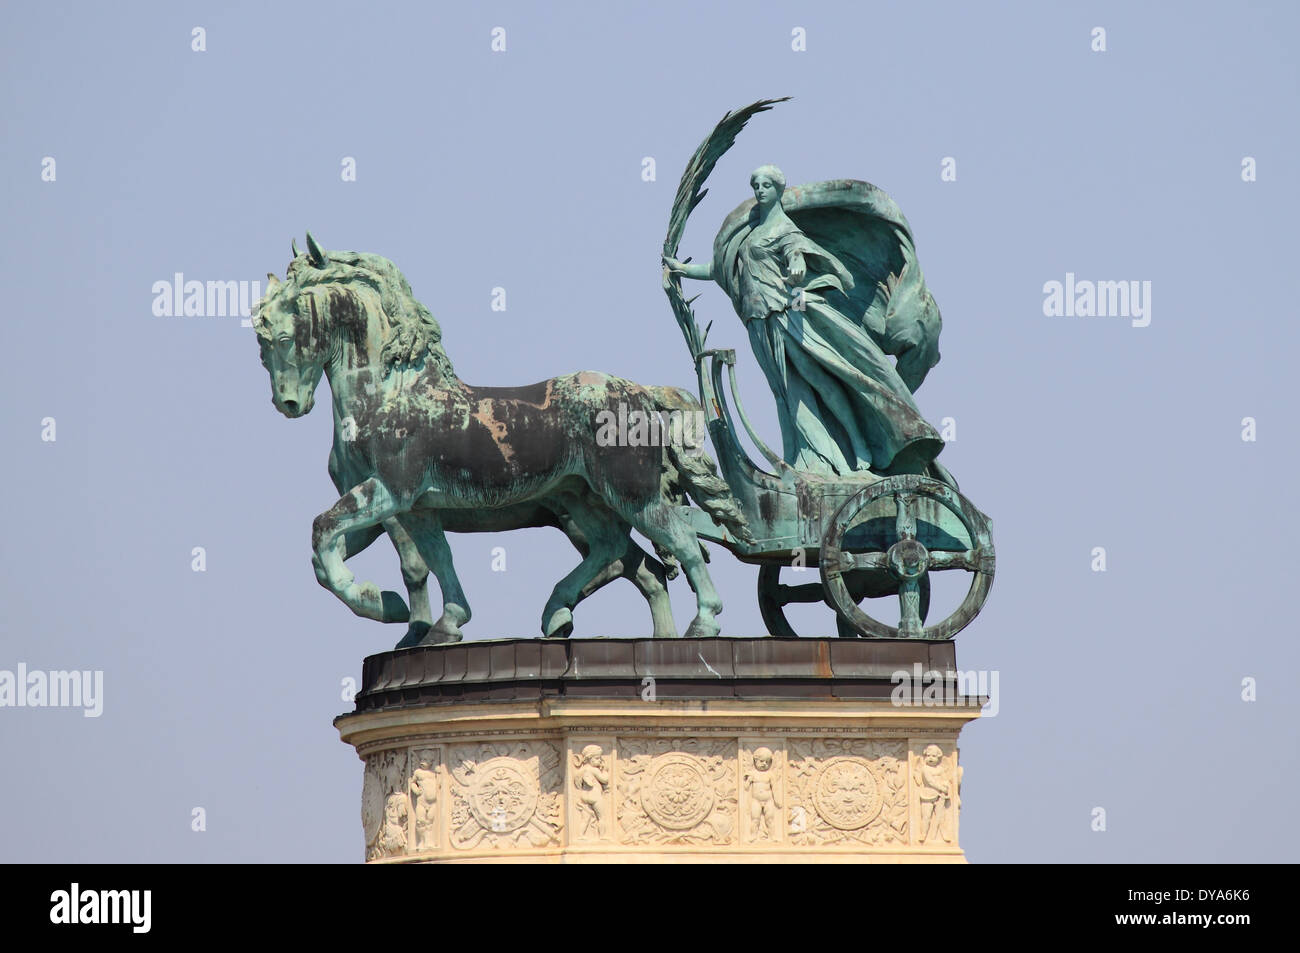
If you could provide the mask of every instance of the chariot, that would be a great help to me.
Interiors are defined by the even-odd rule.
[[[960,492],[947,470],[933,463],[888,475],[864,469],[830,476],[795,468],[761,439],[740,405],[734,349],[706,349],[707,325],[701,333],[677,275],[668,265],[675,256],[688,216],[705,195],[704,180],[750,118],[782,100],[766,100],[727,114],[695,152],[679,185],[663,250],[666,265],[663,286],[694,360],[700,400],[721,471],[755,539],[742,540],[697,508],[681,507],[699,537],[724,546],[743,562],[758,565],[758,601],[770,635],[795,637],[784,610],[791,603],[825,602],[835,612],[841,637],[948,640],[975,618],[989,593],[996,563],[988,518]],[[914,390],[937,359],[939,316],[916,262],[909,224],[888,195],[864,181],[835,180],[785,189],[780,201],[785,213],[820,251],[843,263],[851,281],[839,289],[845,313],[862,323],[884,352],[898,357],[899,386]],[[965,570],[973,576],[961,605],[944,620],[928,625],[932,571]],[[753,199],[731,212],[715,240],[710,275],[725,274],[738,226],[751,219]],[[900,621],[894,626],[873,618],[860,606],[861,600],[898,595]],[[816,569],[821,581],[789,586],[780,580],[782,567]],[[755,464],[740,441],[737,419],[771,469]],[[917,346],[913,328],[922,327],[923,346]]]
[[[824,602],[835,612],[841,637],[948,640],[973,620],[989,593],[995,569],[995,555],[988,518],[954,487],[932,476],[909,474],[882,477],[868,472],[833,478],[794,470],[753,429],[738,398],[735,351],[717,349],[700,352],[697,362],[700,396],[720,469],[753,533],[754,542],[741,541],[695,507],[682,507],[700,537],[726,547],[738,560],[759,566],[757,589],[760,611],[771,636],[796,637],[783,609],[788,604]],[[927,626],[931,571],[964,570],[972,574],[970,586],[958,608],[944,620]],[[896,594],[900,602],[899,625],[893,626],[872,617],[860,606],[861,600]],[[821,581],[790,586],[780,581],[782,567],[817,571]],[[736,419],[773,469],[767,470],[753,461],[738,438]]]

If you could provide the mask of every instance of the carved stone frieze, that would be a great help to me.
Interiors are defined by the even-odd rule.
[[[379,862],[558,856],[594,860],[736,858],[767,853],[810,860],[821,854],[893,861],[916,857],[932,862],[962,862],[957,833],[961,778],[955,731],[925,731],[901,736],[891,727],[862,726],[853,736],[829,731],[811,736],[799,725],[758,728],[705,724],[694,734],[599,730],[609,723],[594,720],[578,730],[537,731],[525,722],[512,738],[483,734],[408,734],[391,739],[371,738],[363,751],[362,817],[366,861]]]
[[[621,841],[634,844],[727,844],[735,842],[738,798],[736,740],[724,738],[630,738],[618,738],[617,813]]]
[[[940,744],[929,743],[918,752],[914,751],[912,761],[912,778],[916,808],[915,835],[916,843],[923,845],[954,845],[957,841],[957,824],[960,805],[960,789],[962,769],[957,762],[956,750],[949,748],[947,755]]]
[[[406,853],[408,838],[409,805],[406,794],[406,775],[407,754],[405,749],[389,749],[372,754],[367,758],[363,781],[362,804],[362,820],[366,841],[366,859],[371,860]]]
[[[788,793],[787,832],[790,843],[801,846],[859,844],[873,846],[904,845],[908,843],[907,746],[903,742],[840,738],[792,739],[788,744],[787,789]]]
[[[561,795],[563,775],[559,746],[551,741],[493,742],[450,746],[448,757],[450,787],[449,832],[451,847],[462,850],[547,847],[560,844],[563,821]]]

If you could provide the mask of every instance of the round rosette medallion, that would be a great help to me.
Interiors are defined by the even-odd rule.
[[[839,757],[828,760],[816,778],[813,794],[818,813],[832,826],[841,830],[856,830],[865,826],[877,817],[883,807],[883,797],[880,788],[865,759],[853,757]]]
[[[678,754],[668,754],[655,759],[650,766],[641,794],[642,805],[647,815],[659,825],[672,830],[687,830],[696,826],[710,814],[714,805],[714,793],[704,772],[694,757]]]
[[[513,831],[525,825],[533,815],[537,805],[539,794],[537,783],[511,759],[501,757],[491,759],[477,766],[477,779],[466,798],[472,813],[485,829],[499,833]]]

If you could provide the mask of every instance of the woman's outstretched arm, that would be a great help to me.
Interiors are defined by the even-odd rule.
[[[713,265],[711,259],[703,263],[683,263],[671,257],[663,256],[663,265],[668,268],[670,272],[694,279],[709,280],[713,279]]]

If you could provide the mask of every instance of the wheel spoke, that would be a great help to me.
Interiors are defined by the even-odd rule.
[[[920,577],[900,580],[898,592],[900,601],[901,617],[898,629],[900,638],[920,638],[924,628],[920,615],[921,592]]]
[[[896,509],[896,533],[900,540],[916,538],[916,517],[914,505],[916,499],[915,494],[901,491],[894,494]]]
[[[928,570],[940,570],[961,569],[972,572],[980,571],[981,563],[981,554],[979,550],[956,551],[937,551],[929,551]]]
[[[909,474],[890,477],[850,495],[826,522],[822,540],[820,570],[826,600],[849,628],[868,638],[949,639],[968,625],[985,601],[994,576],[995,557],[987,519],[956,490],[925,476]],[[927,626],[924,618],[930,602],[930,570],[960,569],[972,573],[970,588],[958,609],[947,618]],[[900,603],[899,626],[890,626],[871,617],[858,602],[868,588],[880,590],[877,595],[898,594]],[[842,551],[848,533],[868,520],[871,505],[891,499],[895,507],[893,527],[889,527],[887,512],[879,513],[880,519],[849,554]],[[961,525],[961,531],[947,525],[948,517],[930,512],[930,503],[944,507]],[[968,550],[931,550],[929,545],[945,543],[969,546]],[[874,543],[885,552],[860,552]],[[918,535],[921,526],[927,529],[924,544]]]
[[[864,553],[840,553],[838,566],[841,572],[866,569],[883,570],[888,568],[888,554],[884,552],[868,552]]]

